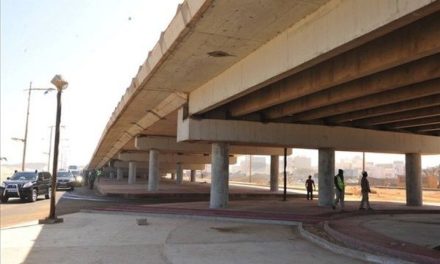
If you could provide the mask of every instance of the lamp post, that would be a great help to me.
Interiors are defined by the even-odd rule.
[[[56,126],[49,126],[50,130],[49,144],[48,157],[48,164],[47,171],[50,171],[50,160],[52,148],[52,142],[53,128]],[[59,127],[64,128],[66,127],[62,125]]]
[[[68,82],[64,80],[62,76],[57,74],[53,78],[51,81],[52,84],[54,84],[57,90],[57,108],[56,115],[55,134],[54,145],[53,168],[53,175],[51,185],[51,191],[50,212],[48,217],[46,220],[50,223],[58,223],[63,221],[62,218],[57,218],[55,212],[55,206],[56,184],[57,172],[58,160],[58,156],[60,133],[61,108],[61,99],[62,91],[67,88]]]
[[[27,146],[28,127],[29,115],[30,111],[30,107],[31,91],[36,90],[40,90],[45,91],[45,94],[49,92],[49,91],[56,90],[53,88],[32,88],[32,82],[30,82],[29,89],[27,89],[28,93],[27,108],[26,120],[25,127],[25,132],[24,137],[23,139],[15,138],[11,138],[14,140],[18,140],[23,142],[23,148],[22,163],[21,170],[24,171],[25,169],[26,152]]]

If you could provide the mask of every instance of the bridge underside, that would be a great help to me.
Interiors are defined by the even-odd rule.
[[[341,150],[402,153],[407,154],[407,178],[415,190],[406,190],[412,200],[408,204],[421,205],[420,154],[440,154],[440,1],[420,0],[377,1],[345,0],[218,1],[214,0],[199,1],[187,0],[180,6],[174,18],[138,72],[109,121],[89,165],[90,168],[100,168],[117,159],[121,153],[136,153],[148,158],[149,180],[154,183],[148,188],[157,189],[160,155],[178,155],[185,153],[211,156],[213,180],[211,207],[221,207],[227,203],[227,167],[230,155],[251,153],[256,154],[280,155],[284,147],[316,148],[320,150],[320,183],[327,192],[322,194],[324,205],[328,205],[331,186],[328,177],[334,173],[334,150]],[[137,159],[126,159],[132,179]],[[175,173],[182,174],[180,164]]]

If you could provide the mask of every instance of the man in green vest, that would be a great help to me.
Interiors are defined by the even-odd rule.
[[[342,169],[338,169],[338,174],[334,176],[334,181],[336,198],[332,206],[333,209],[336,209],[336,207],[340,202],[341,210],[342,212],[344,209],[344,203],[345,185],[344,178]]]

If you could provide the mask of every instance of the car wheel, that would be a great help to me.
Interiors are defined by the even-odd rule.
[[[7,202],[9,198],[7,195],[5,195],[1,197],[1,202],[3,203],[7,203]]]
[[[48,188],[48,192],[45,196],[45,199],[50,199],[51,193],[51,187]]]
[[[73,191],[74,189],[73,185],[70,189],[70,191]]]
[[[28,198],[28,201],[31,202],[35,202],[37,199],[37,191],[36,189],[32,189],[32,193],[31,194]]]

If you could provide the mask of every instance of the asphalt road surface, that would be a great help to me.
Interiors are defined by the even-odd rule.
[[[22,223],[46,218],[49,214],[50,206],[50,199],[45,199],[43,195],[41,195],[36,202],[31,203],[29,202],[23,202],[17,198],[10,198],[8,202],[0,204],[0,227],[2,228],[15,225]],[[119,203],[136,202],[135,200],[131,201],[127,201],[119,199],[115,199],[98,196],[95,192],[84,187],[78,187],[73,191],[57,191],[56,196],[56,215],[59,216],[65,214],[77,212],[83,209],[90,209],[96,207],[100,207]]]
[[[109,197],[100,195],[97,192],[86,187],[76,187],[74,191],[57,191],[56,198],[56,215],[61,216],[67,214],[78,212],[82,209],[90,209],[125,204],[146,204],[176,202],[182,201],[182,198],[156,199],[151,199],[151,200],[143,198],[137,199],[128,199],[117,197]],[[44,199],[44,195],[41,195],[36,202],[31,203],[27,202],[23,202],[17,198],[10,198],[7,203],[0,203],[0,228],[8,227],[23,223],[46,218],[49,214],[50,206],[50,199]]]

